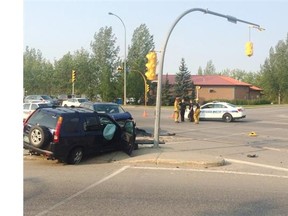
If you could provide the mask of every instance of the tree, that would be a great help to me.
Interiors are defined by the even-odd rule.
[[[176,73],[175,80],[175,85],[174,87],[176,96],[178,96],[182,98],[192,98],[191,92],[194,87],[191,77],[191,73],[186,66],[184,57],[183,59],[182,57],[181,62],[179,67],[179,71],[180,72]]]
[[[43,94],[43,93],[51,95],[53,94],[54,87],[52,82],[54,74],[53,73],[53,65],[48,61],[42,57],[42,54],[40,50],[37,50],[33,48],[29,49],[29,47],[27,46],[24,53],[23,58],[23,65],[24,63],[23,74],[24,79],[23,81],[24,85],[23,86],[27,94]]]
[[[258,87],[260,86],[259,77],[260,79],[260,73],[258,72],[246,72],[245,70],[237,69],[230,70],[228,69],[224,69],[223,71],[218,74],[221,75],[231,77],[237,80],[251,84]]]
[[[86,50],[82,48],[82,49],[75,51],[73,57],[73,70],[75,70],[77,75],[76,78],[76,82],[74,83],[75,93],[79,95],[79,94],[83,94],[88,98],[93,101],[99,93],[97,87],[99,83],[99,81],[97,75],[93,69],[91,60],[90,55]]]
[[[264,93],[268,99],[274,101],[278,101],[279,104],[284,102],[288,102],[288,33],[286,41],[283,40],[279,41],[275,48],[275,50],[271,47],[269,58],[266,59],[264,64],[261,68],[261,82],[264,89]]]
[[[166,74],[165,81],[164,86],[163,84],[162,97],[162,103],[167,106],[169,106],[171,103],[171,93],[170,95],[171,84],[169,83],[168,74]]]
[[[128,68],[127,81],[127,97],[144,98],[144,82],[143,75],[145,78],[145,74],[146,66],[145,68],[146,60],[146,56],[149,51],[154,50],[153,36],[149,34],[149,30],[145,24],[141,24],[138,28],[135,29],[131,41],[131,45],[128,49],[127,64]],[[151,88],[150,82],[148,82]]]
[[[65,94],[69,95],[72,94],[72,83],[71,76],[72,70],[76,70],[75,69],[73,66],[73,57],[70,52],[67,52],[63,57],[58,60],[56,60],[54,64],[55,66],[55,76],[53,82],[57,88],[57,95],[60,94]],[[79,82],[77,81],[76,81],[77,83]]]
[[[123,86],[119,80],[119,76],[115,73],[117,67],[119,63],[118,52],[119,54],[119,47],[115,47],[116,39],[115,35],[112,32],[112,27],[106,27],[108,26],[100,28],[99,32],[94,34],[94,40],[90,44],[92,50],[91,61],[91,71],[95,77],[94,83],[96,84],[95,89],[100,94],[101,98],[105,101],[112,101],[122,95],[123,90]]]
[[[198,75],[203,75],[203,71],[201,65],[198,69]]]
[[[206,68],[204,70],[204,75],[212,75],[216,73],[216,71],[215,67],[212,62],[212,60],[209,60],[207,63]]]

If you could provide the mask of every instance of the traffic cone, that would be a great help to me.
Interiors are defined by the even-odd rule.
[[[148,115],[146,111],[144,109],[143,117],[147,117]]]

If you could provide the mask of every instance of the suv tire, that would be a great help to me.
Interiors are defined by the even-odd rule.
[[[72,149],[68,156],[67,160],[67,164],[79,164],[81,161],[83,157],[83,149],[81,147],[77,147],[79,148]]]
[[[47,146],[51,139],[51,134],[48,129],[47,127],[37,125],[32,127],[29,133],[29,140],[32,145],[38,148],[45,148],[43,147]]]

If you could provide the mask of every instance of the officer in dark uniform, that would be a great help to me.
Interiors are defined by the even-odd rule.
[[[182,122],[186,121],[184,119],[185,114],[186,106],[187,105],[184,98],[182,98],[182,99],[179,105],[180,105],[180,110],[181,122]]]

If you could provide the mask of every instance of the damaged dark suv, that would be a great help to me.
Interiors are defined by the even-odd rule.
[[[78,164],[87,155],[99,153],[116,150],[124,150],[130,157],[135,146],[135,141],[136,135],[135,128],[135,124],[132,120],[127,120],[124,125],[120,126],[115,120],[105,113],[100,113],[84,108],[52,107],[46,108],[39,108],[24,121],[23,136],[24,148],[29,150],[30,153],[44,155],[50,159],[55,159],[68,164]]]

